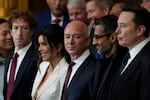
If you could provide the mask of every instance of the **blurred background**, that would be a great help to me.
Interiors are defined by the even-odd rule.
[[[48,9],[47,5],[45,0],[0,0],[0,18],[7,18],[8,17],[10,12],[15,9],[22,9],[32,11],[33,13],[37,13],[46,9]]]
[[[15,9],[21,9],[28,10],[34,13],[35,14],[42,11],[46,9],[48,9],[48,7],[46,3],[46,0],[0,0],[0,18],[6,18],[8,17],[10,12]],[[140,4],[142,1],[143,0],[122,0],[125,1],[132,1],[132,2]],[[120,1],[118,0],[113,0],[114,2],[116,1]]]

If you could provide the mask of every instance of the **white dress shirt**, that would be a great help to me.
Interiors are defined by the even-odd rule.
[[[63,26],[63,22],[64,16],[60,17],[56,17],[59,19],[60,19],[59,25],[62,26]],[[55,24],[54,21],[56,18],[52,13],[51,15],[51,24]]]
[[[32,43],[29,43],[28,45],[18,51],[15,50],[14,54],[17,53],[18,53],[19,56],[17,58],[17,62],[15,74],[15,78],[13,79],[15,79],[18,71],[21,63],[25,56],[29,48],[31,47]],[[11,67],[11,63],[10,62],[8,71],[7,76],[7,82],[9,80],[9,76]],[[12,63],[12,58],[11,61]],[[13,56],[14,56],[14,55],[13,54]]]
[[[129,65],[133,60],[135,57],[142,49],[149,41],[150,39],[148,39],[150,38],[146,39],[137,45],[133,48],[129,50],[130,56],[130,58],[129,58],[127,63],[123,70],[122,69],[121,76],[125,70],[126,70]]]
[[[69,79],[68,86],[73,77],[76,72],[81,65],[90,54],[90,52],[87,48],[87,50],[83,52],[83,54],[79,57],[77,57],[79,58],[73,61],[74,63],[75,61],[75,64],[72,68],[72,72],[70,78]]]

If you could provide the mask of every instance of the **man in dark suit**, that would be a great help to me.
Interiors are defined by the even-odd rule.
[[[95,60],[94,56],[91,55],[89,49],[88,49],[90,42],[90,38],[88,34],[88,31],[87,26],[84,22],[80,21],[72,21],[66,26],[64,34],[64,38],[65,48],[69,54],[71,58],[72,59],[70,60],[76,64],[72,67],[72,72],[68,83],[67,85],[67,89],[62,93],[64,94],[62,100],[92,100],[94,75],[96,70],[97,65],[99,68],[99,63]]]
[[[56,24],[55,21],[55,19],[59,19],[60,21],[58,24],[63,27],[66,28],[64,27],[68,24],[69,20],[70,22],[69,17],[66,6],[67,2],[67,0],[46,0],[47,5],[48,3],[49,10],[44,11],[39,13],[35,15],[38,25],[36,29],[35,36],[34,34],[33,41],[35,41],[39,32],[46,26],[50,24]]]
[[[129,50],[130,57],[126,65],[114,75],[113,80],[110,85],[110,90],[108,95],[108,100],[150,100],[150,77],[149,79],[150,73],[150,51],[149,53],[150,47],[149,37],[150,25],[150,18],[149,14],[147,10],[137,5],[132,4],[128,4],[128,6],[124,7],[119,17],[118,22],[118,26],[116,30],[118,40],[120,45],[128,48]],[[101,99],[100,99],[98,100],[103,100]]]
[[[10,25],[11,29],[11,35],[12,35],[15,47],[13,52],[12,53],[8,58],[6,61],[6,64],[4,76],[4,96],[5,100],[31,100],[31,94],[32,86],[37,70],[37,64],[38,56],[31,41],[31,38],[34,32],[34,30],[36,26],[36,22],[31,13],[26,11],[16,10],[12,12],[9,18]],[[14,72],[14,75],[12,73],[12,66],[14,66],[12,59],[17,52],[17,56],[18,55]],[[12,78],[13,78],[15,79],[12,80]],[[11,80],[10,77],[12,77]],[[15,76],[13,77],[11,76]]]
[[[118,45],[117,37],[115,31],[117,27],[117,17],[114,15],[107,15],[95,20],[95,26],[93,40],[93,45],[95,45],[98,51],[105,55],[105,58],[101,59],[100,60],[100,68],[99,66],[96,72],[94,86],[94,95],[93,100],[95,100],[95,96],[98,100],[102,100],[100,99],[104,98],[102,99],[107,100],[105,94],[108,93],[108,87],[109,87],[108,83],[109,83],[112,76],[115,70],[121,65],[122,59],[126,52],[127,52],[127,48],[124,48]]]

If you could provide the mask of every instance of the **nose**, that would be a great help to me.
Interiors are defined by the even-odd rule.
[[[60,0],[56,0],[55,2],[56,6],[59,6],[60,4]]]
[[[120,28],[118,26],[115,31],[115,33],[119,34],[120,32]]]
[[[12,38],[10,31],[7,33],[7,38],[10,39]]]
[[[91,15],[89,14],[87,14],[87,19],[90,20],[91,20]]]
[[[16,33],[20,36],[22,33],[22,28],[20,26],[16,31]]]
[[[72,16],[72,20],[77,20],[76,14],[73,14]]]
[[[72,35],[69,39],[69,44],[73,44],[74,43],[74,39]]]
[[[39,51],[41,51],[41,45],[39,45],[38,50]]]
[[[97,39],[95,38],[93,38],[92,44],[95,45],[97,45]]]

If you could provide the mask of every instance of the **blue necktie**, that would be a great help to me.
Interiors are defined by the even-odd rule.
[[[129,52],[124,56],[120,69],[120,74],[122,72],[127,63],[129,58],[130,58],[130,53]]]

